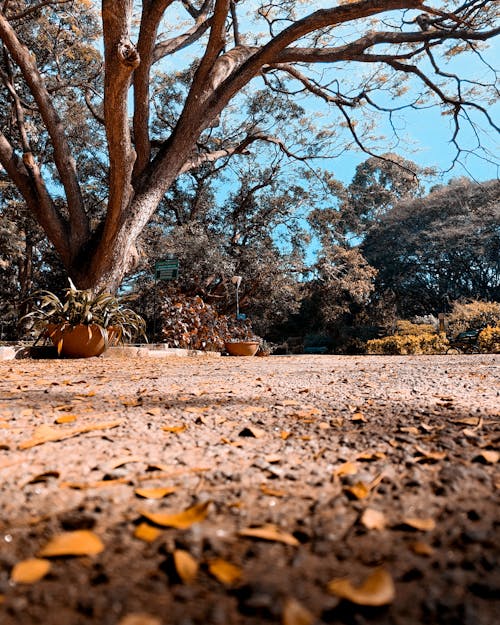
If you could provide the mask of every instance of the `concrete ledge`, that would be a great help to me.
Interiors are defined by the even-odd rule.
[[[169,348],[164,345],[160,344],[158,345],[130,346],[124,346],[110,347],[102,354],[101,358],[130,358],[134,357],[145,358],[192,357],[215,358],[222,356],[219,352],[192,350],[177,348]]]

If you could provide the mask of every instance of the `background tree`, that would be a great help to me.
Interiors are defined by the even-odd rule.
[[[495,3],[472,0],[461,5],[443,0],[437,7],[429,7],[420,0],[361,0],[307,13],[308,4],[293,1],[273,4],[226,0],[144,0],[140,7],[130,0],[103,0],[101,5],[102,47],[104,51],[104,73],[100,74],[99,45],[95,41],[98,13],[90,0],[42,0],[35,2],[4,0],[0,8],[1,74],[4,102],[8,102],[11,121],[2,125],[0,137],[0,162],[58,253],[67,271],[80,287],[115,289],[136,259],[135,242],[177,178],[205,164],[254,150],[257,143],[272,142],[288,154],[304,159],[323,153],[325,147],[332,156],[338,116],[351,133],[352,142],[370,151],[368,109],[378,112],[423,106],[423,98],[452,116],[456,146],[460,125],[468,121],[475,125],[479,116],[492,123],[476,89],[486,96],[494,87],[494,72],[479,85],[463,81],[445,68],[444,57],[469,49],[481,61],[477,43],[497,35]],[[289,146],[266,122],[266,93],[279,93],[293,113],[298,92],[318,97],[328,105],[331,127],[324,126],[324,141]],[[178,69],[175,96],[161,106],[162,79],[152,81],[153,71],[167,67],[170,58]],[[248,86],[261,91],[261,109],[250,110],[245,106]],[[107,168],[105,189],[100,188],[102,157]],[[349,63],[368,69],[361,76],[349,69]],[[133,114],[129,113],[129,91],[133,85]],[[231,133],[213,137],[216,129],[233,129]],[[97,152],[88,147],[102,140]],[[248,123],[242,123],[242,110],[248,115]],[[243,22],[241,17],[248,8],[252,10]],[[96,122],[102,122],[102,132],[96,131]]]
[[[399,203],[381,218],[368,234],[362,245],[362,252],[369,263],[378,270],[376,288],[379,293],[389,290],[395,295],[399,315],[406,318],[416,315],[448,311],[452,301],[465,298],[500,301],[500,184],[498,180],[480,184],[463,179],[453,181],[422,198]]]

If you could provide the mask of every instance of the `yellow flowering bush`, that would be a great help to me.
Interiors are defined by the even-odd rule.
[[[481,351],[493,353],[500,353],[500,325],[498,326],[488,326],[480,332],[478,339],[479,347]]]

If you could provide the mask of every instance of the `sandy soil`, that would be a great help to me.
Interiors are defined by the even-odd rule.
[[[286,625],[339,624],[435,624],[494,625],[500,613],[499,524],[500,358],[497,354],[472,356],[368,357],[300,356],[267,358],[26,360],[0,362],[0,624],[5,625],[165,625],[282,623]],[[38,556],[47,572],[40,580],[30,582],[19,563]],[[73,540],[61,556],[50,555],[51,540],[62,535]],[[87,544],[88,532],[103,545]],[[178,514],[164,518],[148,516],[157,513]]]

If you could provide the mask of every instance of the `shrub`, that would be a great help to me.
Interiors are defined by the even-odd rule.
[[[426,323],[413,323],[407,320],[399,320],[396,324],[396,334],[401,335],[413,335],[430,334],[435,333],[436,329],[434,325]]]
[[[481,350],[487,352],[500,353],[500,325],[492,327],[488,326],[480,332],[478,339],[479,346]]]
[[[500,325],[500,303],[494,302],[473,301],[468,303],[456,302],[453,305],[451,314],[447,317],[448,327],[448,332],[451,336],[455,336],[459,333],[471,329],[488,326],[492,327]]]
[[[448,343],[444,336],[434,333],[411,334],[395,335],[379,339],[374,339],[367,342],[367,353],[372,354],[399,355],[416,354],[433,354],[442,353],[446,350]]]
[[[219,351],[223,349],[225,341],[236,339],[255,339],[251,329],[251,324],[247,321],[236,320],[234,316],[221,315],[209,304],[204,302],[200,296],[190,297],[180,294],[173,296],[166,296],[163,301],[161,316],[162,322],[162,333],[165,343],[172,347],[211,351]]]

